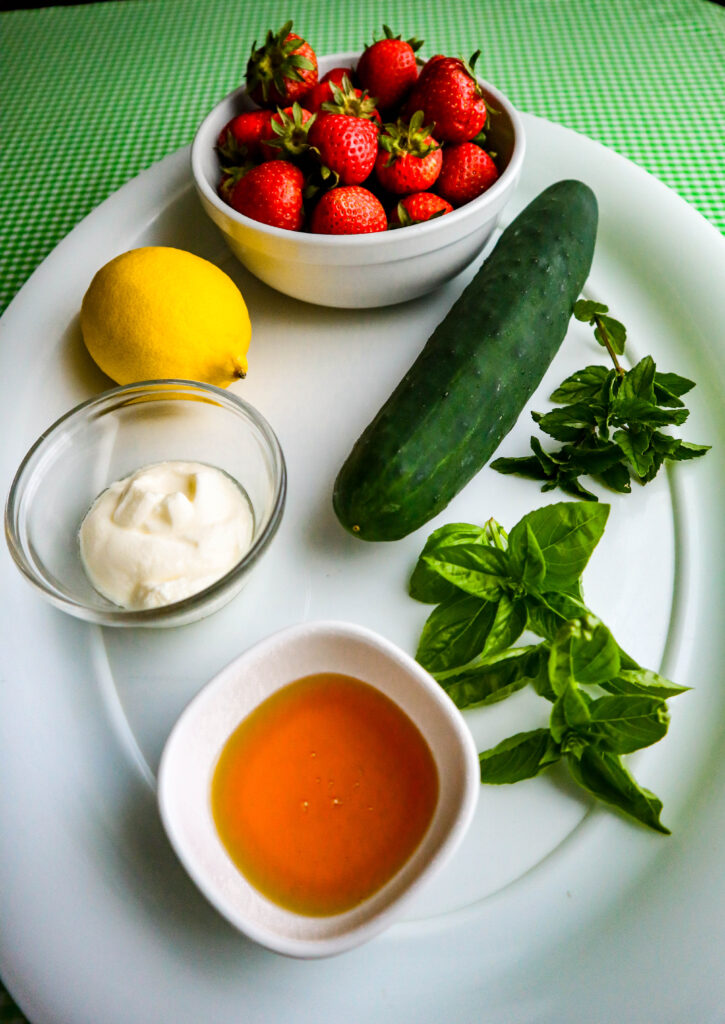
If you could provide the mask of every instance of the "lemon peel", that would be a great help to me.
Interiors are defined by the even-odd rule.
[[[246,375],[251,326],[248,310],[241,293],[230,277],[214,264],[187,251],[165,246],[150,246],[131,250],[116,257],[99,269],[90,284],[82,301],[80,321],[83,340],[90,355],[104,373],[121,385],[151,379],[175,378],[190,379],[225,387]]]

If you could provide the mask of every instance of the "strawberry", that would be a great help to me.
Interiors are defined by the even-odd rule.
[[[291,230],[300,230],[304,220],[303,199],[304,177],[302,172],[296,165],[284,160],[272,160],[260,164],[249,170],[232,189],[228,200],[231,206],[240,213],[262,223]]]
[[[325,73],[320,80],[322,82],[330,82],[341,86],[343,77],[346,77],[352,81],[354,81],[354,73],[351,68],[345,67],[336,67]]]
[[[383,231],[387,229],[387,219],[382,204],[369,190],[358,185],[336,187],[323,194],[312,213],[310,229],[313,233],[328,234],[353,234]]]
[[[262,160],[296,158],[309,149],[308,132],[316,116],[296,102],[293,105],[284,109],[278,108],[277,112],[271,116],[267,125],[262,132],[259,149]]]
[[[357,185],[364,181],[372,171],[377,154],[378,128],[376,124],[368,119],[339,114],[323,113],[317,117],[310,130],[308,138],[311,146],[315,147],[322,164],[337,177],[336,183],[344,185]]]
[[[235,187],[239,181],[254,165],[251,161],[244,161],[246,162],[223,168],[220,182],[218,188],[218,193],[225,202],[230,203],[231,195]]]
[[[332,82],[328,80],[326,81],[320,81],[305,94],[303,100],[304,108],[312,113],[319,113],[323,103],[331,101],[333,96],[332,91]]]
[[[384,130],[379,139],[379,149],[375,164],[375,173],[381,185],[390,192],[401,194],[425,191],[433,185],[440,172],[443,158],[440,147],[430,133],[430,126],[424,126],[422,111],[417,111],[408,123],[400,119],[396,123],[386,124]]]
[[[439,217],[454,210],[452,205],[441,197],[431,192],[421,191],[404,196],[397,204],[389,217],[390,227],[405,227]]]
[[[243,162],[246,157],[253,158],[259,156],[260,142],[272,118],[272,112],[268,110],[258,110],[243,113],[231,119],[220,132],[217,141],[217,149],[223,162],[234,165]]]
[[[361,90],[354,87],[347,76],[343,76],[341,83],[329,82],[331,95],[329,100],[323,102],[321,109],[326,112],[366,118],[376,121],[378,125],[382,125],[382,119],[377,109],[376,100],[368,95],[367,90]]]
[[[486,120],[487,110],[481,89],[472,70],[479,53],[475,53],[468,64],[460,59],[437,55],[426,64],[406,103],[406,111],[410,114],[419,109],[423,111],[425,120],[433,123],[436,136],[441,142],[458,143],[468,141],[480,132]]]
[[[311,88],[317,84],[318,76],[317,58],[311,46],[299,36],[291,32],[293,22],[289,21],[276,33],[268,30],[265,42],[259,47],[253,43],[246,70],[246,80],[248,92],[252,99],[261,106],[286,106],[301,98]]]
[[[384,25],[385,38],[375,41],[364,49],[357,66],[357,73],[360,85],[376,98],[379,107],[384,110],[399,106],[403,101],[417,80],[418,74],[417,61],[415,53],[424,43],[413,38],[405,42],[400,36],[394,36],[389,27]]]
[[[456,207],[473,200],[489,188],[498,179],[498,171],[492,158],[482,149],[470,141],[446,147],[443,152],[443,165],[436,184],[436,189],[438,193]]]

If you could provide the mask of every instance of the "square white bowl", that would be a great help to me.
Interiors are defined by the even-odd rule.
[[[274,951],[301,959],[335,955],[367,941],[392,923],[404,905],[453,853],[472,820],[480,787],[479,761],[474,742],[460,712],[437,683],[412,657],[384,638],[364,628],[345,622],[320,621],[300,624],[277,632],[248,650],[210,681],[182,712],[165,745],[159,771],[158,800],[162,821],[176,853],[198,887],[223,916],[250,938]],[[406,863],[381,889],[351,910],[323,918],[291,912],[267,899],[247,881],[229,856],[217,832],[211,809],[211,780],[223,746],[242,720],[271,694],[299,678],[322,672],[338,673],[362,679],[392,699],[417,726],[430,747],[439,776],[439,794],[433,817],[423,839]]]

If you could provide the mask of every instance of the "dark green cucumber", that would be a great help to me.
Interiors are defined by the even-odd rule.
[[[544,375],[565,336],[575,300],[579,297],[591,267],[597,227],[597,201],[590,188],[580,181],[568,180],[553,184],[532,201],[506,229],[486,261],[435,330],[411,368],[356,443],[335,480],[333,509],[343,526],[361,539],[382,541],[403,538],[438,514],[486,463],[515,422]]]

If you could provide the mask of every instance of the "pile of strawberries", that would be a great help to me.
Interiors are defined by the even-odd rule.
[[[246,71],[247,93],[260,108],[236,115],[221,131],[216,145],[221,167],[220,195],[232,208],[253,219],[276,227],[327,234],[357,234],[402,227],[443,215],[481,195],[499,175],[493,156],[484,147],[489,112],[473,70],[477,54],[469,62],[438,54],[424,63],[415,55],[422,43],[414,39],[405,41],[384,25],[384,36],[365,48],[355,69],[336,67],[319,79],[317,56],[308,42],[292,32],[291,20],[277,32],[269,31],[262,45],[253,44]]]

